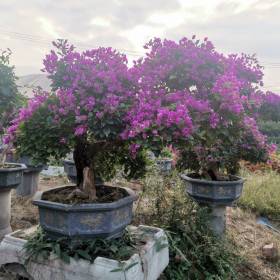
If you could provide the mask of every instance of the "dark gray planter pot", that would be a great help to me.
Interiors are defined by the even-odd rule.
[[[0,242],[5,235],[6,234],[11,232],[10,220],[11,216],[10,212],[11,210],[11,189],[15,188],[21,183],[23,174],[23,171],[26,167],[22,164],[17,164],[11,163],[9,164],[15,166],[14,168],[0,168]]]
[[[23,197],[26,196],[31,196],[35,194],[38,189],[39,177],[40,172],[42,171],[44,167],[43,164],[34,165],[32,162],[31,157],[27,156],[23,156],[18,159],[14,159],[15,163],[25,164],[27,168],[24,170],[23,174],[23,178],[21,183],[16,189],[16,194]]]
[[[73,160],[64,159],[63,161],[64,171],[67,175],[67,177],[70,181],[71,182],[75,184],[77,183],[77,173],[75,164]],[[97,177],[96,176],[95,181],[98,184],[102,184],[103,182],[103,180],[101,178]]]
[[[0,191],[6,190],[8,189],[9,190],[13,188],[15,188],[20,184],[22,180],[23,172],[26,168],[27,167],[23,164],[11,163],[5,163],[8,165],[12,165],[16,167],[12,168],[0,168]]]
[[[26,170],[24,170],[23,177],[23,179],[20,185],[16,188],[16,192],[17,196],[25,197],[26,196],[32,196],[36,193],[38,189],[39,179],[39,175],[42,170],[43,170],[43,166],[41,165],[39,166],[28,166]]]
[[[132,221],[132,211],[133,203],[136,199],[136,195],[131,189],[123,188],[127,193],[129,195],[115,202],[109,203],[98,203],[86,204],[70,205],[42,200],[42,197],[44,193],[53,191],[49,190],[44,192],[37,192],[34,197],[33,204],[39,207],[40,224],[47,233],[50,238],[68,237],[72,239],[103,238],[115,238],[121,236],[125,228]],[[52,190],[68,188],[70,186],[64,186]]]
[[[161,159],[156,161],[158,167],[161,172],[165,173],[169,173],[172,169],[172,159]]]
[[[180,176],[186,184],[186,190],[187,194],[193,198],[193,199],[199,203],[209,205],[216,205],[231,206],[233,202],[237,200],[241,196],[243,187],[244,180],[241,178],[236,176],[236,181],[210,181],[206,180],[194,179],[184,174]]]
[[[226,225],[226,207],[229,206],[241,196],[243,187],[244,180],[241,178],[236,176],[236,181],[212,181],[196,179],[190,177],[186,175],[180,175],[186,185],[186,191],[188,195],[202,206],[206,206],[209,210],[209,226],[215,235],[222,237],[225,231]]]
[[[64,159],[63,161],[64,171],[67,175],[68,179],[73,183],[76,183],[77,181],[77,173],[74,161],[72,160]]]

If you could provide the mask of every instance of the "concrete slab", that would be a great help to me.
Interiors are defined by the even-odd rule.
[[[134,227],[130,226],[128,230],[144,238],[145,244],[140,247],[138,253],[134,254],[129,260],[121,262],[114,260],[101,257],[97,257],[93,263],[83,260],[77,260],[71,259],[70,264],[67,264],[53,255],[47,260],[38,261],[40,260],[26,262],[24,247],[26,240],[22,238],[19,231],[6,235],[0,245],[0,265],[21,276],[34,280],[90,280],[156,280],[167,266],[169,262],[169,258],[168,241],[166,235],[162,229],[153,227],[144,226],[140,225],[139,227]],[[22,231],[21,234],[30,234],[34,229],[27,231]]]

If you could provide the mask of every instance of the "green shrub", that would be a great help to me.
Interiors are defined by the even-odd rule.
[[[235,267],[236,259],[230,247],[229,242],[225,239],[221,241],[214,237],[207,226],[208,214],[207,209],[199,207],[186,196],[184,187],[176,173],[169,177],[160,177],[155,174],[150,175],[145,178],[144,186],[144,190],[140,198],[136,213],[135,222],[158,226],[165,229],[168,235],[170,247],[170,261],[169,265],[165,271],[162,279],[175,280],[200,279],[235,279]]]
[[[0,137],[5,131],[5,129],[14,116],[15,113],[19,106],[23,105],[25,99],[18,91],[16,83],[17,78],[15,74],[15,67],[10,65],[10,57],[12,53],[10,49],[2,51],[0,49]]]
[[[271,143],[280,144],[280,122],[272,121],[263,121],[259,123],[260,129],[262,133],[268,136],[268,142]]]

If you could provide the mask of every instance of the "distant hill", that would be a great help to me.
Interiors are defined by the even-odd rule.
[[[20,77],[19,78],[17,81],[17,84],[21,93],[30,98],[31,96],[32,98],[34,94],[33,92],[33,88],[35,88],[39,86],[44,90],[49,91],[51,82],[50,81],[45,74],[31,74],[33,75],[28,75]]]

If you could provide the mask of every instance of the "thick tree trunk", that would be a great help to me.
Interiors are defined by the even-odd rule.
[[[77,139],[77,142],[75,148],[74,147],[73,158],[75,163],[77,175],[77,185],[79,188],[82,184],[83,180],[83,169],[87,166],[89,166],[87,162],[87,154],[86,150],[87,150],[85,141],[81,140],[82,139]]]
[[[211,169],[207,171],[208,174],[213,181],[217,181],[218,179],[218,177],[215,171]]]
[[[82,191],[88,195],[88,196],[91,200],[95,200],[97,198],[96,193],[96,188],[94,182],[94,172],[93,168],[85,167],[83,171],[83,178]]]
[[[89,199],[94,200],[96,199],[96,191],[94,179],[94,173],[93,156],[91,152],[90,153],[89,145],[85,139],[77,139],[77,142],[74,151],[73,156],[77,172],[77,186],[81,191],[82,193],[86,195]]]

